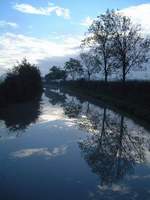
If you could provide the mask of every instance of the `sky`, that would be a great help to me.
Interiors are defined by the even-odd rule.
[[[150,0],[102,0],[54,0],[0,0],[0,75],[4,73],[16,63],[26,57],[30,62],[36,64],[40,69],[43,74],[47,73],[49,69],[52,65],[59,65],[61,68],[66,60],[70,57],[76,57],[80,52],[80,43],[93,19],[94,19],[100,14],[104,13],[107,8],[112,9],[118,9],[126,15],[130,16],[135,23],[141,23],[144,31],[150,35]]]

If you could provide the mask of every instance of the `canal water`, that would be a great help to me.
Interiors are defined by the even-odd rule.
[[[95,105],[84,99],[79,98],[60,91],[59,89],[55,90],[46,88],[42,98],[34,101],[22,104],[12,105],[0,111],[0,199],[3,200],[92,200],[150,200],[150,133],[142,127],[123,115],[110,110],[106,105],[100,106]]]

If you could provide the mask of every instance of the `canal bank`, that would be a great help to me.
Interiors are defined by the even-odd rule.
[[[120,82],[110,82],[106,84],[104,82],[96,81],[92,81],[88,82],[84,81],[70,81],[66,82],[63,82],[55,85],[58,87],[70,93],[70,94],[74,94],[102,104],[106,104],[116,111],[123,112],[128,116],[136,120],[148,125],[150,121],[150,82],[144,81],[129,81],[124,85]]]

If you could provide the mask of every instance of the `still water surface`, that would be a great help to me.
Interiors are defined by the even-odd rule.
[[[28,103],[15,105],[1,111],[0,114],[0,199],[5,200],[74,200],[95,200],[99,199],[104,200],[150,200],[150,133],[142,127],[131,120],[121,115],[110,110],[105,106],[102,107],[94,105],[89,102],[56,90],[51,90],[47,88],[41,100]]]

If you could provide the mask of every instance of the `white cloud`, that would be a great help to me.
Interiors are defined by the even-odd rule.
[[[145,3],[147,4],[141,4],[136,6],[132,6],[121,10],[118,12],[120,12],[129,17],[131,17],[131,19],[132,19],[134,23],[141,24],[143,29],[145,30],[143,31],[150,34],[150,3]],[[88,17],[87,17],[83,20],[81,21],[80,25],[82,25],[88,27],[92,24],[93,20],[89,15]]]
[[[147,4],[141,4],[136,6],[132,6],[121,10],[118,12],[120,12],[129,17],[131,17],[131,19],[132,19],[134,23],[141,24],[143,29],[145,30],[143,31],[150,34],[150,3],[145,3]],[[89,17],[87,17],[83,20],[82,21],[80,24],[81,25],[88,27],[92,24],[93,20],[92,18],[88,16]]]
[[[16,4],[12,7],[15,9],[21,12],[31,14],[39,15],[43,15],[48,16],[52,14],[50,13],[54,13],[58,16],[61,16],[65,18],[66,19],[70,19],[70,10],[66,8],[61,8],[63,7],[56,6],[53,4],[48,4],[48,6],[46,7],[35,7],[29,4]]]
[[[0,20],[0,27],[8,27],[17,28],[18,26],[19,25],[14,22],[9,22],[4,20]]]
[[[0,52],[1,50],[0,59],[0,73],[4,71],[4,69],[6,69],[10,68],[15,64],[18,59],[19,62],[23,58],[25,57],[32,63],[38,64],[39,60],[40,62],[41,70],[46,71],[41,68],[46,66],[41,65],[47,59],[50,63],[51,58],[54,62],[53,57],[56,60],[61,58],[64,59],[64,57],[70,57],[70,56],[78,54],[80,50],[79,46],[80,46],[81,36],[75,37],[68,36],[61,38],[61,42],[59,41],[55,41],[46,39],[42,39],[19,34],[7,33],[6,33],[0,36]],[[48,63],[45,63],[48,65],[47,67],[49,67]]]
[[[88,17],[85,18],[80,24],[80,25],[88,27],[92,24],[93,20],[93,19],[88,16]]]
[[[143,29],[144,29],[144,32],[150,34],[150,3],[146,3],[148,4],[143,4],[136,6],[132,6],[128,8],[124,8],[126,9],[121,10],[121,12],[128,16],[132,18],[133,22],[136,23],[141,24]]]

